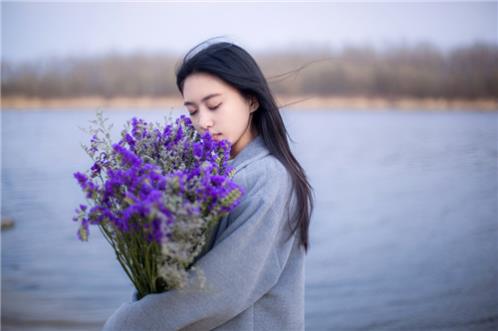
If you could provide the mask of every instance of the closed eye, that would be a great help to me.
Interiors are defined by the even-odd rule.
[[[223,103],[221,103],[213,107],[208,108],[211,110],[215,110],[218,109],[221,105]],[[192,116],[196,114],[197,112],[197,110],[196,110],[192,112],[189,112],[190,116]]]
[[[211,110],[215,110],[219,108],[222,103],[218,104],[217,106],[209,108]]]

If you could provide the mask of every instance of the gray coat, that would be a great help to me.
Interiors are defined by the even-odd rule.
[[[299,242],[299,230],[290,237],[288,218],[295,205],[295,196],[291,191],[291,178],[284,166],[268,151],[261,137],[257,136],[229,163],[237,169],[233,179],[245,189],[246,193],[241,202],[230,214],[219,222],[210,239],[209,248],[195,264],[205,274],[207,290],[190,288],[148,295],[138,301],[132,300],[121,305],[106,322],[103,331],[130,330],[224,330],[250,331],[257,330],[281,331],[304,330],[304,271],[305,253]]]

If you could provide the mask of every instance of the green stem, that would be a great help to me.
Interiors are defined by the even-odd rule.
[[[136,289],[140,291],[141,287],[137,281],[136,277],[132,277],[132,272],[129,270],[130,266],[124,255],[121,253],[122,251],[117,245],[111,238],[111,236],[108,231],[103,225],[99,225],[99,227],[104,236],[113,248],[116,254],[117,259],[120,264],[130,280],[134,285]]]

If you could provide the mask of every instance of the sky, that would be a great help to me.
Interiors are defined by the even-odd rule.
[[[410,2],[369,3],[279,2],[237,2],[188,3],[182,2],[99,2],[1,2],[2,33],[1,54],[3,60],[18,62],[30,61],[45,57],[84,56],[98,55],[113,52],[127,53],[138,52],[183,54],[197,44],[210,37],[221,36],[240,45],[253,52],[274,50],[289,47],[305,50],[314,47],[337,49],[347,46],[369,46],[380,49],[397,45],[414,45],[421,42],[429,42],[444,51],[478,42],[498,44],[497,31],[498,2]]]

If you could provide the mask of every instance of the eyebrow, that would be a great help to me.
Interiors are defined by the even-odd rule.
[[[219,93],[213,93],[215,94],[211,94],[204,97],[201,101],[202,102],[203,102],[213,97],[217,96],[221,96],[221,94]],[[190,105],[197,105],[193,102],[187,101],[184,104],[185,106]]]

